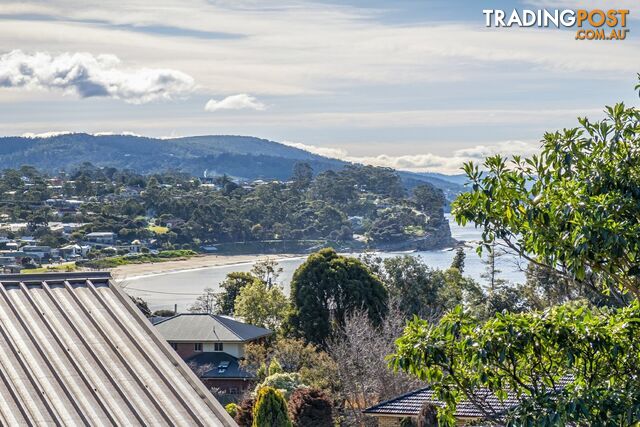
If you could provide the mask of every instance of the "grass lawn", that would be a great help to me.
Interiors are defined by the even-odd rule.
[[[170,228],[156,225],[149,225],[148,228],[151,231],[157,234],[164,234],[168,232]]]
[[[69,263],[64,263],[51,266],[46,266],[34,269],[23,269],[20,273],[27,274],[34,274],[54,272],[72,272],[77,270],[75,262],[67,262]]]

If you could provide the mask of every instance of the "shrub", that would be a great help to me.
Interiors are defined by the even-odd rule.
[[[256,402],[253,411],[253,422],[252,427],[293,427],[289,418],[285,399],[279,391],[271,387],[263,387],[257,392]]]
[[[292,393],[288,403],[289,412],[293,424],[297,427],[305,427],[309,426],[320,427],[330,427],[333,425],[332,416],[332,403],[329,397],[321,390],[308,388],[299,388]]]
[[[234,418],[239,427],[251,427],[253,424],[253,409],[255,402],[255,398],[250,396],[245,398],[236,409],[237,412]]]
[[[238,410],[239,406],[237,404],[233,403],[230,403],[225,406],[225,409],[229,415],[233,418],[235,418],[238,412]]]
[[[269,366],[269,372],[268,372],[270,376],[284,372],[282,367],[276,358],[273,358]]]
[[[300,375],[297,373],[276,373],[278,374],[269,375],[262,383],[257,386],[256,391],[258,391],[264,388],[274,388],[279,391],[288,399],[292,392],[296,389],[307,386],[302,381]]]

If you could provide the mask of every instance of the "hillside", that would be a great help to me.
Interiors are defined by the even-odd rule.
[[[0,162],[4,168],[16,168],[26,164],[51,172],[73,169],[83,163],[88,162],[98,166],[108,166],[120,169],[130,169],[139,173],[147,173],[178,170],[197,176],[226,174],[240,179],[288,179],[295,163],[303,161],[309,163],[316,173],[332,169],[338,170],[345,166],[346,162],[321,156],[296,148],[268,140],[245,136],[217,135],[162,139],[125,135],[95,135],[76,133],[43,138],[5,137],[0,138]],[[443,190],[448,199],[463,190],[462,186],[437,174],[424,174],[401,172],[405,185],[410,188],[425,181]]]

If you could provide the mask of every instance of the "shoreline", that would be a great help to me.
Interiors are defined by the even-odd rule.
[[[264,254],[242,255],[215,255],[200,255],[187,259],[152,263],[134,264],[129,264],[116,267],[108,270],[116,280],[134,280],[161,275],[171,274],[204,269],[237,265],[250,264],[267,259],[272,259],[277,261],[298,258],[306,256],[301,254]]]

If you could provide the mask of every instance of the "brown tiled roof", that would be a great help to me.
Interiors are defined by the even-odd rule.
[[[231,426],[235,425],[221,406],[124,294],[110,280],[108,273],[72,273],[32,275],[0,275],[0,424],[9,426],[30,425],[136,425]]]

